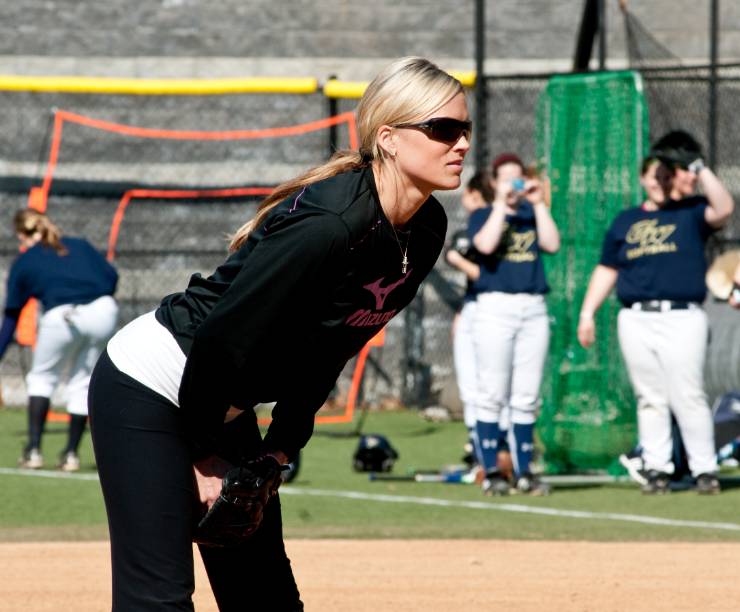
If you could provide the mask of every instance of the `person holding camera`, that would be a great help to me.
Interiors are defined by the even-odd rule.
[[[499,495],[509,494],[511,488],[498,463],[498,451],[503,414],[509,414],[509,443],[514,470],[514,491],[537,495],[547,494],[550,488],[531,472],[534,427],[539,406],[540,386],[550,337],[549,322],[544,296],[549,289],[545,277],[541,253],[556,253],[560,246],[559,232],[551,216],[541,181],[535,177],[525,177],[524,164],[516,154],[507,153],[497,156],[492,165],[492,184],[496,193],[492,206],[473,211],[467,232],[479,255],[480,274],[474,285],[476,304],[473,326],[477,379],[474,403],[476,408],[476,429],[486,476],[482,485],[484,494]]]
[[[642,491],[647,494],[667,493],[675,467],[672,458],[671,411],[675,416],[686,450],[690,470],[696,481],[696,490],[703,494],[719,493],[712,416],[703,387],[703,372],[708,333],[707,316],[701,305],[706,295],[705,277],[706,273],[705,246],[707,239],[730,218],[734,205],[731,195],[713,172],[703,164],[701,146],[689,133],[678,130],[667,133],[655,143],[643,164],[641,182],[648,197],[641,205],[621,212],[612,223],[604,238],[601,260],[594,270],[581,308],[577,333],[579,343],[586,349],[594,343],[596,331],[594,315],[614,287],[623,306],[618,315],[618,333],[620,345],[637,400],[638,433],[644,469]],[[705,195],[694,194],[699,183]]]

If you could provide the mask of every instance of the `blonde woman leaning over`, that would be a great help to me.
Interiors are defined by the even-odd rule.
[[[265,504],[262,522],[251,536],[228,548],[211,546],[194,527],[220,494],[223,476],[234,465],[248,464],[255,470],[287,464],[311,438],[314,414],[326,399],[347,360],[412,300],[419,286],[438,258],[446,231],[446,216],[431,192],[458,188],[472,129],[461,83],[423,58],[405,58],[392,63],[371,82],[357,109],[361,151],[340,151],[330,161],[282,185],[263,203],[255,219],[238,230],[231,242],[231,256],[207,278],[194,274],[185,291],[165,297],[158,309],[132,322],[111,340],[94,373],[91,391],[91,426],[111,535],[113,574],[113,611],[192,610],[193,574],[192,542],[196,538],[220,610],[303,610],[303,606],[283,544],[279,495],[272,495]],[[263,440],[257,427],[254,404],[267,401],[276,402],[270,426]]]

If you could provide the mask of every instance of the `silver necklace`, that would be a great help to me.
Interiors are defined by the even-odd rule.
[[[402,269],[402,274],[406,274],[407,272],[409,261],[407,257],[409,243],[410,241],[410,235],[411,231],[409,230],[407,234],[406,245],[405,249],[402,248],[399,240],[398,235],[392,223],[390,225],[402,256],[402,262],[401,260]]]
[[[401,264],[402,274],[406,274],[408,269],[409,261],[407,256],[410,239],[410,229],[407,233],[406,245],[405,249],[402,248],[399,240],[398,235],[393,224],[383,208],[382,203],[379,202],[380,206],[382,210],[386,220],[390,226],[402,257]]]

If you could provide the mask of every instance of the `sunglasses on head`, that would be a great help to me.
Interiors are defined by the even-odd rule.
[[[472,132],[472,122],[445,117],[431,119],[418,123],[398,124],[393,127],[402,128],[417,129],[425,133],[430,139],[445,143],[455,143],[464,135],[466,140],[470,140]]]

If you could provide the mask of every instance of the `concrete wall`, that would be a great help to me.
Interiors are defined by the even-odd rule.
[[[473,69],[474,44],[474,0],[218,0],[24,0],[20,2],[0,2],[0,74],[60,74],[108,76],[189,77],[300,74],[323,78],[331,74],[347,79],[367,79],[390,58],[413,54],[431,57],[449,69]],[[538,71],[570,67],[584,0],[489,0],[486,5],[488,71]],[[631,0],[627,5],[661,44],[682,59],[705,61],[709,52],[709,0]],[[720,1],[720,54],[723,59],[740,58],[740,4],[734,0]],[[617,0],[607,0],[608,52],[611,65],[622,65],[624,57],[624,27]]]

